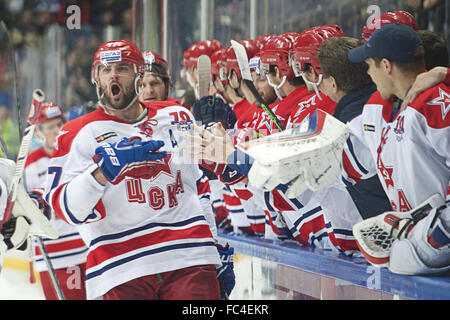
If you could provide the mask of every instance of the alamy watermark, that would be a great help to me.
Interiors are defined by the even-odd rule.
[[[80,30],[81,28],[81,10],[79,6],[77,5],[71,5],[67,7],[66,12],[69,15],[66,20],[66,25],[69,30],[73,30],[75,29]]]

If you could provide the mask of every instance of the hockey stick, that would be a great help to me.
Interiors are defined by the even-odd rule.
[[[39,89],[33,90],[33,99],[28,116],[28,121],[30,124],[25,130],[22,136],[20,121],[20,102],[18,97],[17,76],[17,69],[12,41],[10,35],[4,22],[1,21],[0,26],[7,38],[7,41],[11,51],[11,55],[13,70],[12,70],[16,102],[19,131],[21,137],[21,141],[14,171],[9,188],[8,193],[7,206],[0,220],[0,231],[4,221],[10,220],[12,216],[14,206],[18,197],[20,198],[19,204],[22,208],[24,212],[30,211],[34,218],[30,231],[30,235],[37,224],[41,230],[34,230],[35,234],[43,233],[50,238],[56,239],[59,236],[53,227],[34,204],[30,198],[26,196],[26,192],[21,182],[24,172],[27,157],[30,150],[31,142],[35,130],[36,124],[39,114],[40,107],[45,98],[44,92]],[[64,299],[61,289],[58,282],[52,265],[49,259],[41,238],[37,236],[38,245],[42,246],[41,251],[50,273],[53,285],[57,294],[60,299]]]
[[[209,95],[209,90],[211,82],[212,77],[211,72],[211,61],[208,55],[202,55],[198,58],[197,63],[198,76],[199,90],[199,94],[200,98],[204,97]]]
[[[246,52],[244,46],[237,41],[231,40],[231,44],[235,53],[242,76],[243,80],[258,102],[261,106],[261,107],[266,113],[274,123],[280,131],[286,130],[285,128],[270,108],[266,106],[265,102],[259,94],[256,89],[253,82],[248,61],[248,57]]]
[[[14,172],[11,183],[10,188],[8,195],[8,203],[2,221],[7,221],[11,218],[13,209],[17,195],[18,187],[23,175],[26,161],[28,154],[30,150],[31,141],[35,130],[35,122],[39,114],[40,105],[41,105],[45,98],[43,91],[39,89],[33,91],[33,102],[31,106],[28,118],[31,124],[26,128],[24,133],[22,139],[17,158]]]
[[[0,137],[0,148],[2,152],[4,157],[9,159],[9,154],[8,149],[6,143],[3,139],[4,138]]]

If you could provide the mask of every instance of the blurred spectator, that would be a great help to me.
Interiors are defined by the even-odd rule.
[[[0,135],[6,144],[7,152],[8,150],[8,155],[10,159],[16,159],[20,144],[20,141],[18,125],[11,119],[11,115],[8,109],[4,105],[0,105]]]
[[[440,35],[438,33],[427,30],[419,30],[417,32],[422,41],[425,48],[425,59],[426,69],[430,70],[437,66],[442,66],[449,67],[449,58],[448,45],[445,39]]]

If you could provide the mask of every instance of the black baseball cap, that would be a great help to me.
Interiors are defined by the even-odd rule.
[[[416,31],[408,26],[398,23],[381,26],[381,28],[376,30],[365,44],[350,50],[348,53],[348,57],[350,61],[356,63],[361,62],[369,58],[376,57],[381,59],[385,58],[393,62],[411,62],[415,60],[414,53],[419,46],[423,44]]]

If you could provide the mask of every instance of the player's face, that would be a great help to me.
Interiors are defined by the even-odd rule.
[[[120,110],[126,108],[135,97],[136,94],[134,81],[136,76],[132,64],[128,63],[111,63],[106,66],[101,64],[99,71],[99,77],[100,87],[103,93],[106,104],[113,109]]]
[[[334,101],[336,102],[340,99],[337,97],[336,96],[336,92],[331,75],[330,77],[323,77],[322,80],[319,85],[318,88],[323,94],[329,97]]]
[[[38,126],[41,137],[44,141],[46,145],[48,148],[52,148],[55,142],[57,136],[64,123],[62,118],[56,118],[45,121]]]
[[[263,77],[259,75],[256,74],[256,72],[252,72],[252,77],[254,81],[254,85],[262,99],[267,103],[265,104],[270,104],[274,102],[276,99],[276,94],[274,90],[269,84],[267,80],[267,77]]]
[[[371,77],[372,81],[375,83],[380,94],[383,99],[389,99],[394,95],[391,91],[392,85],[389,78],[385,73],[382,67],[382,63],[377,67],[374,59],[370,58],[365,60],[368,66],[367,74]]]
[[[160,77],[149,73],[145,73],[143,80],[143,88],[140,95],[140,101],[163,101],[167,99],[168,88],[167,88],[164,80]]]
[[[312,82],[317,83],[318,79],[317,74],[316,76],[315,72],[310,69],[310,70],[304,72],[303,75],[308,81]],[[311,83],[305,82],[306,87],[309,92],[315,92],[314,87]]]

